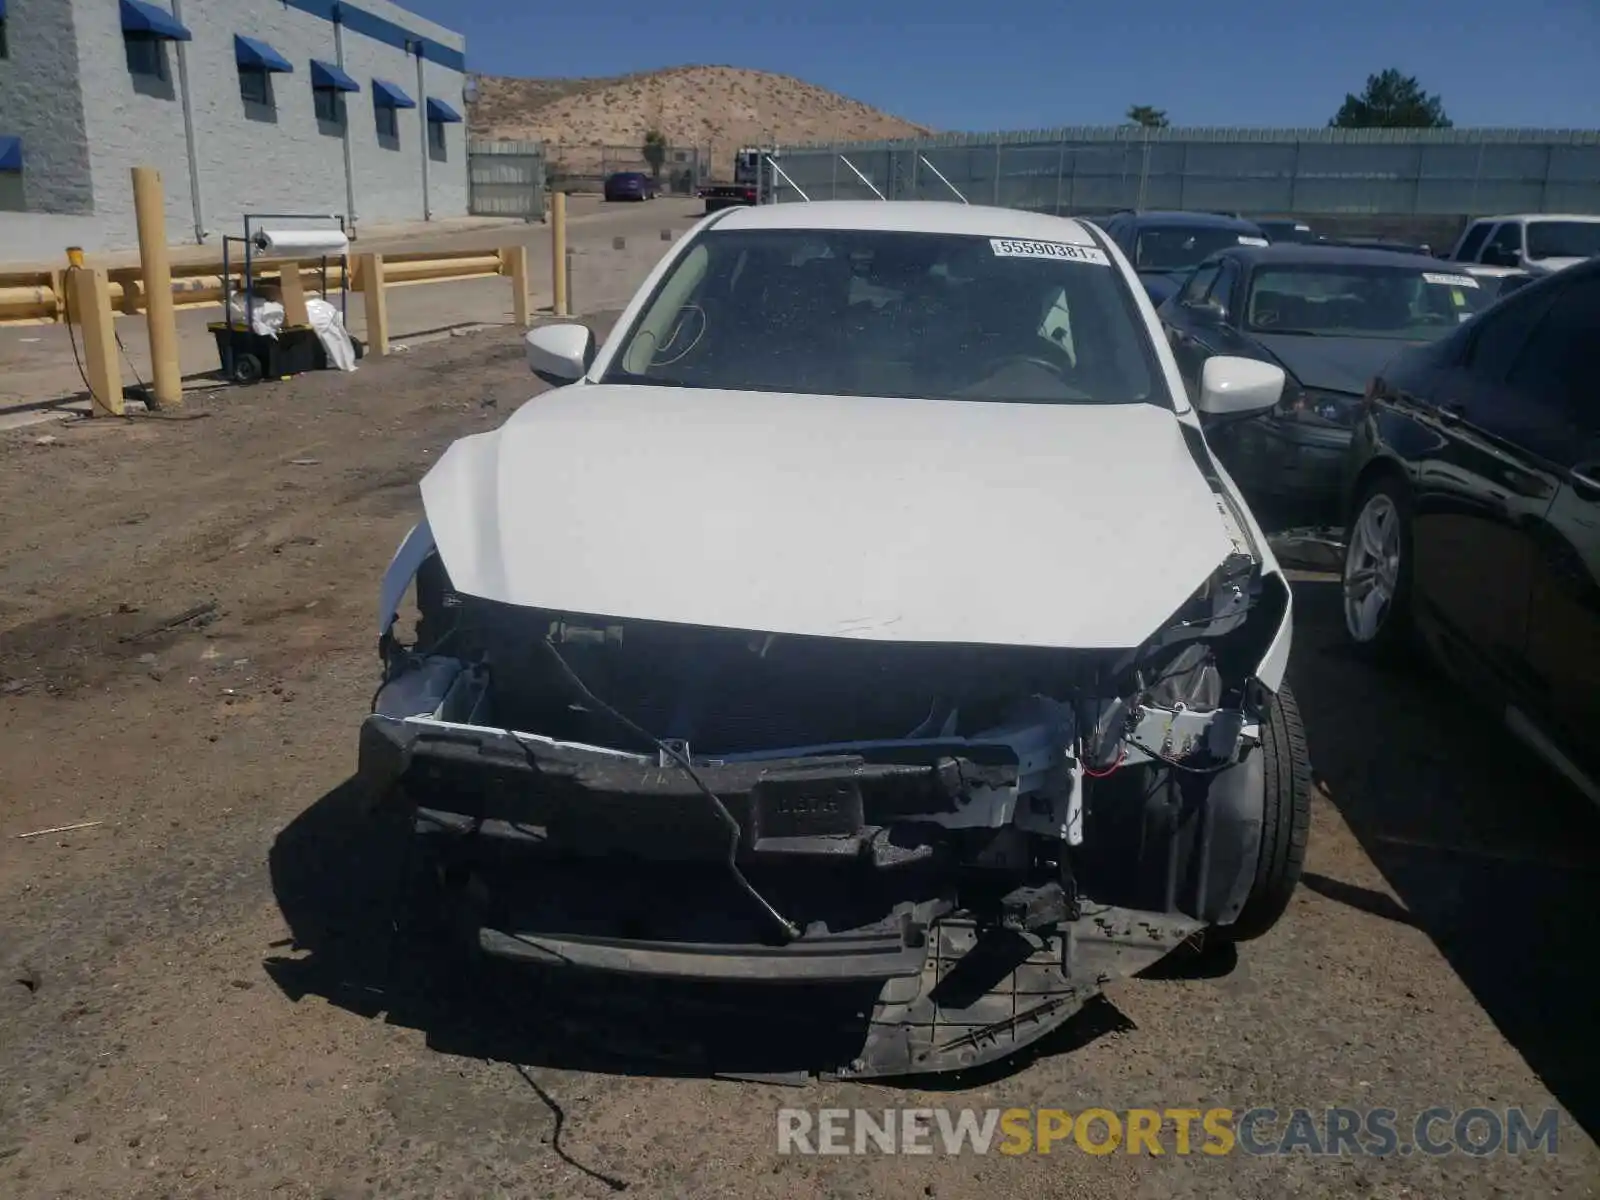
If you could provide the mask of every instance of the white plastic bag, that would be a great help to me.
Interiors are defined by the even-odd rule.
[[[250,306],[251,329],[257,334],[276,338],[284,323],[284,308],[280,303],[256,297]],[[235,293],[229,296],[229,323],[234,326],[243,326],[246,319],[246,306],[244,294]]]
[[[353,343],[343,324],[340,310],[324,299],[319,297],[306,299],[308,318],[325,350],[329,363],[344,371],[356,371],[356,358]]]

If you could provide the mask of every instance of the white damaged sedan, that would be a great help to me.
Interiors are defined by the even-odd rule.
[[[1192,406],[1149,302],[1124,256],[1093,224],[1011,210],[940,203],[827,202],[730,209],[708,217],[663,258],[600,348],[583,325],[547,325],[526,335],[529,365],[556,388],[525,403],[500,429],[459,439],[421,482],[426,516],[402,544],[382,585],[383,682],[361,733],[360,773],[380,805],[405,815],[449,883],[442,893],[480,951],[570,975],[837,989],[865,996],[858,1049],[817,1069],[854,1077],[952,1070],[1008,1055],[1064,1021],[1113,977],[1142,969],[1203,930],[1239,940],[1262,935],[1284,912],[1306,853],[1310,779],[1299,713],[1284,680],[1291,636],[1291,592],[1256,522],[1208,448],[1201,424],[1250,417],[1280,399],[1282,371],[1248,359],[1210,358]],[[397,615],[414,584],[415,640],[399,637]]]

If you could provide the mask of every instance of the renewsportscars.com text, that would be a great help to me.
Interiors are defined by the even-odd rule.
[[[1404,1115],[1392,1108],[1255,1108],[1239,1110],[1229,1108],[1107,1109],[1010,1108],[780,1109],[777,1115],[777,1147],[779,1154],[864,1155],[1049,1154],[1053,1152],[1163,1156],[1288,1155],[1382,1157],[1407,1156],[1556,1154],[1558,1149],[1559,1109],[1542,1110],[1434,1107]]]

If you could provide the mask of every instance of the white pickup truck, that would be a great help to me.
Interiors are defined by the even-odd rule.
[[[1554,214],[1522,214],[1477,218],[1470,224],[1448,256],[1452,261],[1522,269],[1533,275],[1547,274],[1600,254],[1600,215]]]

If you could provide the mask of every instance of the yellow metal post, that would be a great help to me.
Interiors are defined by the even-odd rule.
[[[152,167],[133,167],[132,176],[145,306],[152,363],[152,393],[155,406],[159,408],[177,407],[181,402],[181,382],[163,194],[160,172]]]
[[[511,277],[514,320],[519,327],[526,328],[531,321],[528,256],[526,244],[520,244],[501,248],[502,271]]]
[[[383,256],[377,252],[360,255],[360,284],[363,295],[367,338],[367,353],[373,356],[387,355],[389,349]]]
[[[124,416],[121,378],[118,363],[108,280],[104,269],[84,267],[67,272],[71,321],[79,326],[82,334],[85,373],[91,394],[92,416]]]
[[[552,253],[553,311],[556,316],[568,317],[566,222],[566,193],[557,190],[551,197],[552,211]]]

